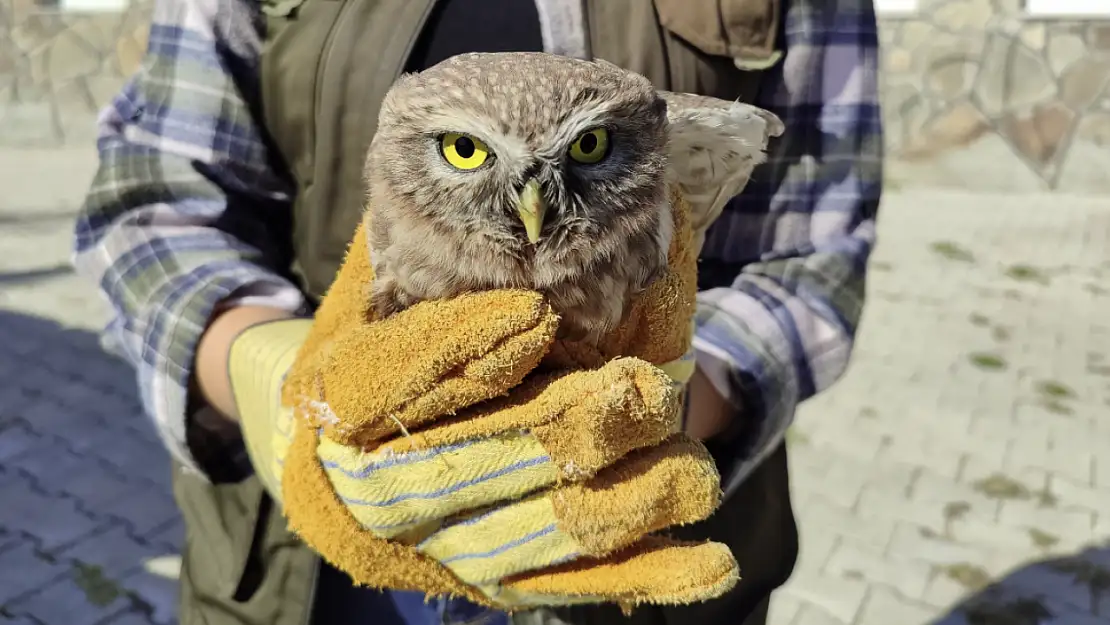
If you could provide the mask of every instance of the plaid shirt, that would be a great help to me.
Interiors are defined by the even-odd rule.
[[[109,344],[135,364],[143,401],[171,451],[187,467],[196,468],[184,436],[190,369],[198,339],[215,307],[251,300],[297,311],[304,299],[282,272],[288,265],[290,232],[275,225],[288,222],[294,185],[272,163],[259,118],[259,20],[256,3],[240,0],[160,0],[156,6],[144,65],[100,117],[100,167],[76,226],[75,263],[82,274],[97,282],[116,312],[105,333]],[[772,142],[770,159],[710,229],[702,255],[703,267],[729,267],[726,279],[700,293],[695,340],[698,365],[718,389],[740,406],[744,434],[735,445],[735,462],[721,467],[727,494],[781,441],[799,403],[834,382],[846,368],[863,301],[866,263],[873,243],[882,176],[876,19],[871,0],[791,0],[785,3],[785,58],[770,70],[756,105],[777,113],[786,124],[786,135]]]

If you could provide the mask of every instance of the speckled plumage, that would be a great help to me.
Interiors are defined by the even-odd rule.
[[[760,136],[742,137],[731,127],[689,115],[691,110],[734,111],[734,104],[695,96],[658,93],[646,78],[603,61],[585,61],[539,53],[458,55],[420,73],[403,76],[385,98],[367,161],[369,243],[375,276],[372,297],[378,316],[388,316],[421,300],[447,298],[464,292],[497,288],[525,288],[544,292],[563,319],[561,328],[567,336],[597,339],[620,320],[627,298],[648,285],[664,268],[672,231],[666,185],[687,183],[687,193],[702,193],[711,204],[721,196],[719,190],[761,161],[767,136],[782,130],[777,118],[756,109],[744,118],[763,121],[744,132]],[[476,137],[488,146],[492,158],[476,170],[460,171],[449,165],[440,151],[439,137],[452,131]],[[514,206],[527,179],[538,180],[548,209],[537,244],[530,243]],[[568,147],[583,132],[600,126],[609,130],[609,157],[591,166],[567,158]],[[684,167],[667,167],[676,144],[695,158]],[[704,137],[688,134],[686,141],[675,141],[675,132],[699,124]],[[721,146],[710,145],[718,138],[727,139]],[[708,157],[708,165],[690,165]]]

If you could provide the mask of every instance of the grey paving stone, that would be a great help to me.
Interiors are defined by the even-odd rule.
[[[179,515],[170,522],[148,534],[142,537],[151,544],[173,552],[179,551],[183,544],[184,538],[184,523]]]
[[[69,572],[65,577],[41,589],[36,593],[11,604],[7,607],[12,613],[28,615],[45,625],[96,625],[133,608],[132,600],[115,580],[102,575],[94,569],[82,569]]]
[[[116,516],[114,509],[117,504],[145,487],[141,482],[129,481],[94,463],[88,463],[88,470],[69,482],[61,485],[62,491],[79,499],[82,509],[99,518],[106,518]]]
[[[26,537],[22,536],[17,533],[4,530],[0,527],[0,553],[1,553],[19,544],[27,541]]]
[[[858,618],[855,622],[859,625],[882,625],[928,623],[933,615],[933,609],[920,603],[909,600],[892,590],[879,586],[873,587],[869,596],[863,606]]]
[[[41,434],[52,436],[61,442],[71,452],[81,455],[101,456],[104,449],[109,449],[117,444],[117,439],[130,435],[124,428],[114,427],[95,418],[86,418],[85,414],[65,407],[52,400],[40,402],[31,409],[28,421],[30,427]]]
[[[946,574],[935,574],[931,580],[922,599],[925,604],[931,606],[936,613],[945,613],[969,598],[974,589]]]
[[[802,532],[806,534],[816,534],[831,528],[836,528],[836,535],[852,539],[858,544],[867,544],[875,548],[884,549],[893,534],[897,522],[870,513],[866,509],[857,513],[851,508],[845,508],[832,503],[820,495],[815,495],[800,511],[797,522]]]
[[[1044,532],[1070,536],[1082,541],[1094,539],[1093,530],[1096,514],[1088,510],[1078,509],[1067,510],[1043,506],[1039,502],[1027,501],[1008,501],[1003,504],[999,516],[1000,523],[1010,526],[1023,527],[1034,527]]]
[[[1002,504],[998,498],[986,494],[982,486],[977,484],[963,484],[954,478],[935,473],[931,467],[923,467],[914,482],[910,499],[924,505],[943,507],[954,502],[961,502],[967,504],[975,515],[984,518],[995,518]]]
[[[179,517],[179,512],[171,495],[148,488],[136,489],[123,498],[113,503],[107,514],[112,517],[119,519],[126,524],[133,535],[143,538],[171,523]]]
[[[81,512],[74,500],[57,496],[46,495],[28,487],[18,488],[28,481],[17,478],[11,481],[7,488],[0,489],[0,497],[5,504],[0,510],[0,527],[33,537],[40,549],[48,552],[72,543],[106,525],[103,521],[94,520]]]
[[[165,493],[173,493],[172,483],[173,468],[167,461],[164,468],[158,467],[151,470],[138,477],[158,491]],[[161,443],[156,443],[152,442],[151,444],[161,445]]]
[[[168,625],[175,622],[178,602],[178,583],[176,579],[170,579],[143,572],[130,576],[121,582],[141,605],[149,620],[156,625]]]
[[[1110,516],[1110,488],[1101,488],[1078,484],[1064,476],[1056,475],[1051,478],[1050,490],[1057,499],[1055,504],[1058,508],[1066,510],[1078,509],[1092,512],[1097,516]],[[1110,444],[1105,448],[1110,455]]]
[[[794,597],[787,595],[781,596],[776,596],[770,608],[767,620],[767,625],[792,625],[799,613],[806,605]]]
[[[837,533],[837,528],[826,528],[816,531],[808,529],[801,530],[799,539],[800,545],[796,570],[823,571],[825,566],[833,552],[842,541],[849,540]]]
[[[84,438],[93,438],[90,434],[98,433],[106,429],[104,424],[92,411],[92,404],[87,404],[83,407],[74,408],[62,404],[55,393],[47,397],[42,397],[23,410],[24,419],[32,430],[38,433],[53,435],[66,440],[80,440]]]
[[[23,421],[10,423],[0,431],[0,463],[8,464],[17,463],[23,457],[40,451],[52,445],[52,441],[34,432]]]
[[[143,613],[133,611],[121,615],[112,619],[103,625],[153,625],[149,619]]]
[[[155,546],[142,545],[132,538],[123,526],[115,526],[90,536],[73,546],[57,553],[56,557],[60,560],[80,563],[96,567],[110,577],[119,579],[141,569],[147,560],[164,554],[165,550]]]
[[[22,358],[34,353],[38,350],[42,348],[42,343],[37,336],[24,334],[16,332],[10,334],[5,337],[5,350],[10,356],[15,357]]]
[[[130,476],[142,476],[158,472],[168,472],[170,468],[169,456],[163,447],[155,442],[140,436],[129,430],[114,430],[116,435],[110,440],[110,444],[104,444],[90,451],[101,457],[124,474]]]
[[[866,545],[855,544],[845,541],[838,545],[826,564],[824,570],[826,574],[848,579],[861,579],[867,581],[873,591],[880,587],[888,587],[894,589],[903,596],[913,599],[919,599],[923,596],[933,571],[931,565],[912,557],[885,554],[881,549],[876,549]]]
[[[807,570],[795,572],[790,583],[780,594],[788,595],[802,602],[816,606],[842,623],[852,623],[859,611],[868,592],[868,583],[859,579],[848,579]]]
[[[37,396],[19,384],[16,378],[18,372],[7,370],[0,370],[0,380],[4,380],[4,384],[0,384],[0,429],[11,422],[21,419],[24,411],[30,404],[37,400]],[[0,355],[0,363],[10,362],[14,367],[14,359],[6,360]]]
[[[6,605],[13,600],[43,587],[67,574],[70,570],[67,566],[45,557],[36,552],[32,543],[25,542],[0,553],[0,606]]]
[[[958,565],[967,563],[984,562],[1000,555],[978,543],[965,543],[946,537],[924,532],[920,528],[901,522],[895,529],[887,551],[890,557],[911,559],[932,567]],[[1020,548],[1027,549],[1030,541],[1027,535],[1022,534]]]
[[[39,490],[49,493],[61,493],[70,478],[82,471],[90,470],[90,465],[95,466],[95,462],[90,462],[89,458],[72,453],[68,449],[57,446],[49,453],[39,453],[22,458],[11,470],[29,478]]]
[[[60,380],[51,396],[51,400],[59,405],[60,409],[81,414],[92,412],[99,417],[100,408],[107,395],[95,387],[79,373],[75,373],[71,371],[59,372],[55,369],[50,373],[56,380]],[[77,360],[83,366],[91,369],[102,366],[102,358],[82,358],[78,355]],[[81,376],[66,379],[61,376]]]

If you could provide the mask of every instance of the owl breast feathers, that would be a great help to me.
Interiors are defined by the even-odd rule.
[[[774,115],[751,106],[699,96],[657,91],[646,78],[603,61],[584,61],[540,53],[462,54],[417,74],[404,75],[386,95],[366,164],[368,237],[375,278],[371,297],[378,317],[386,317],[422,300],[448,298],[470,291],[517,288],[541,291],[562,318],[560,330],[567,337],[597,340],[620,321],[628,298],[648,285],[665,269],[672,231],[667,185],[679,185],[691,204],[695,229],[703,229],[746,183],[753,168],[763,160],[768,138],[782,133],[782,124]]]

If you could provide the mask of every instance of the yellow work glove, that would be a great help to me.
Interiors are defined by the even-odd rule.
[[[676,240],[671,256],[672,272],[652,286],[635,305],[625,324],[598,348],[555,341],[557,319],[538,294],[504,290],[421,304],[387,320],[372,321],[366,296],[372,276],[362,227],[284,385],[284,404],[277,401],[280,373],[289,367],[293,344],[306,337],[306,322],[278,322],[247,330],[234,345],[232,370],[250,450],[261,474],[280,491],[293,528],[320,553],[363,585],[461,596],[504,609],[583,602],[684,603],[711,598],[731,588],[737,578],[737,565],[723,544],[679,544],[648,533],[707,517],[718,505],[719,477],[704,447],[676,432],[680,387],[693,369],[688,354],[694,285],[685,212],[676,211]],[[263,416],[257,429],[246,424],[254,414]],[[271,362],[269,375],[252,363]]]

